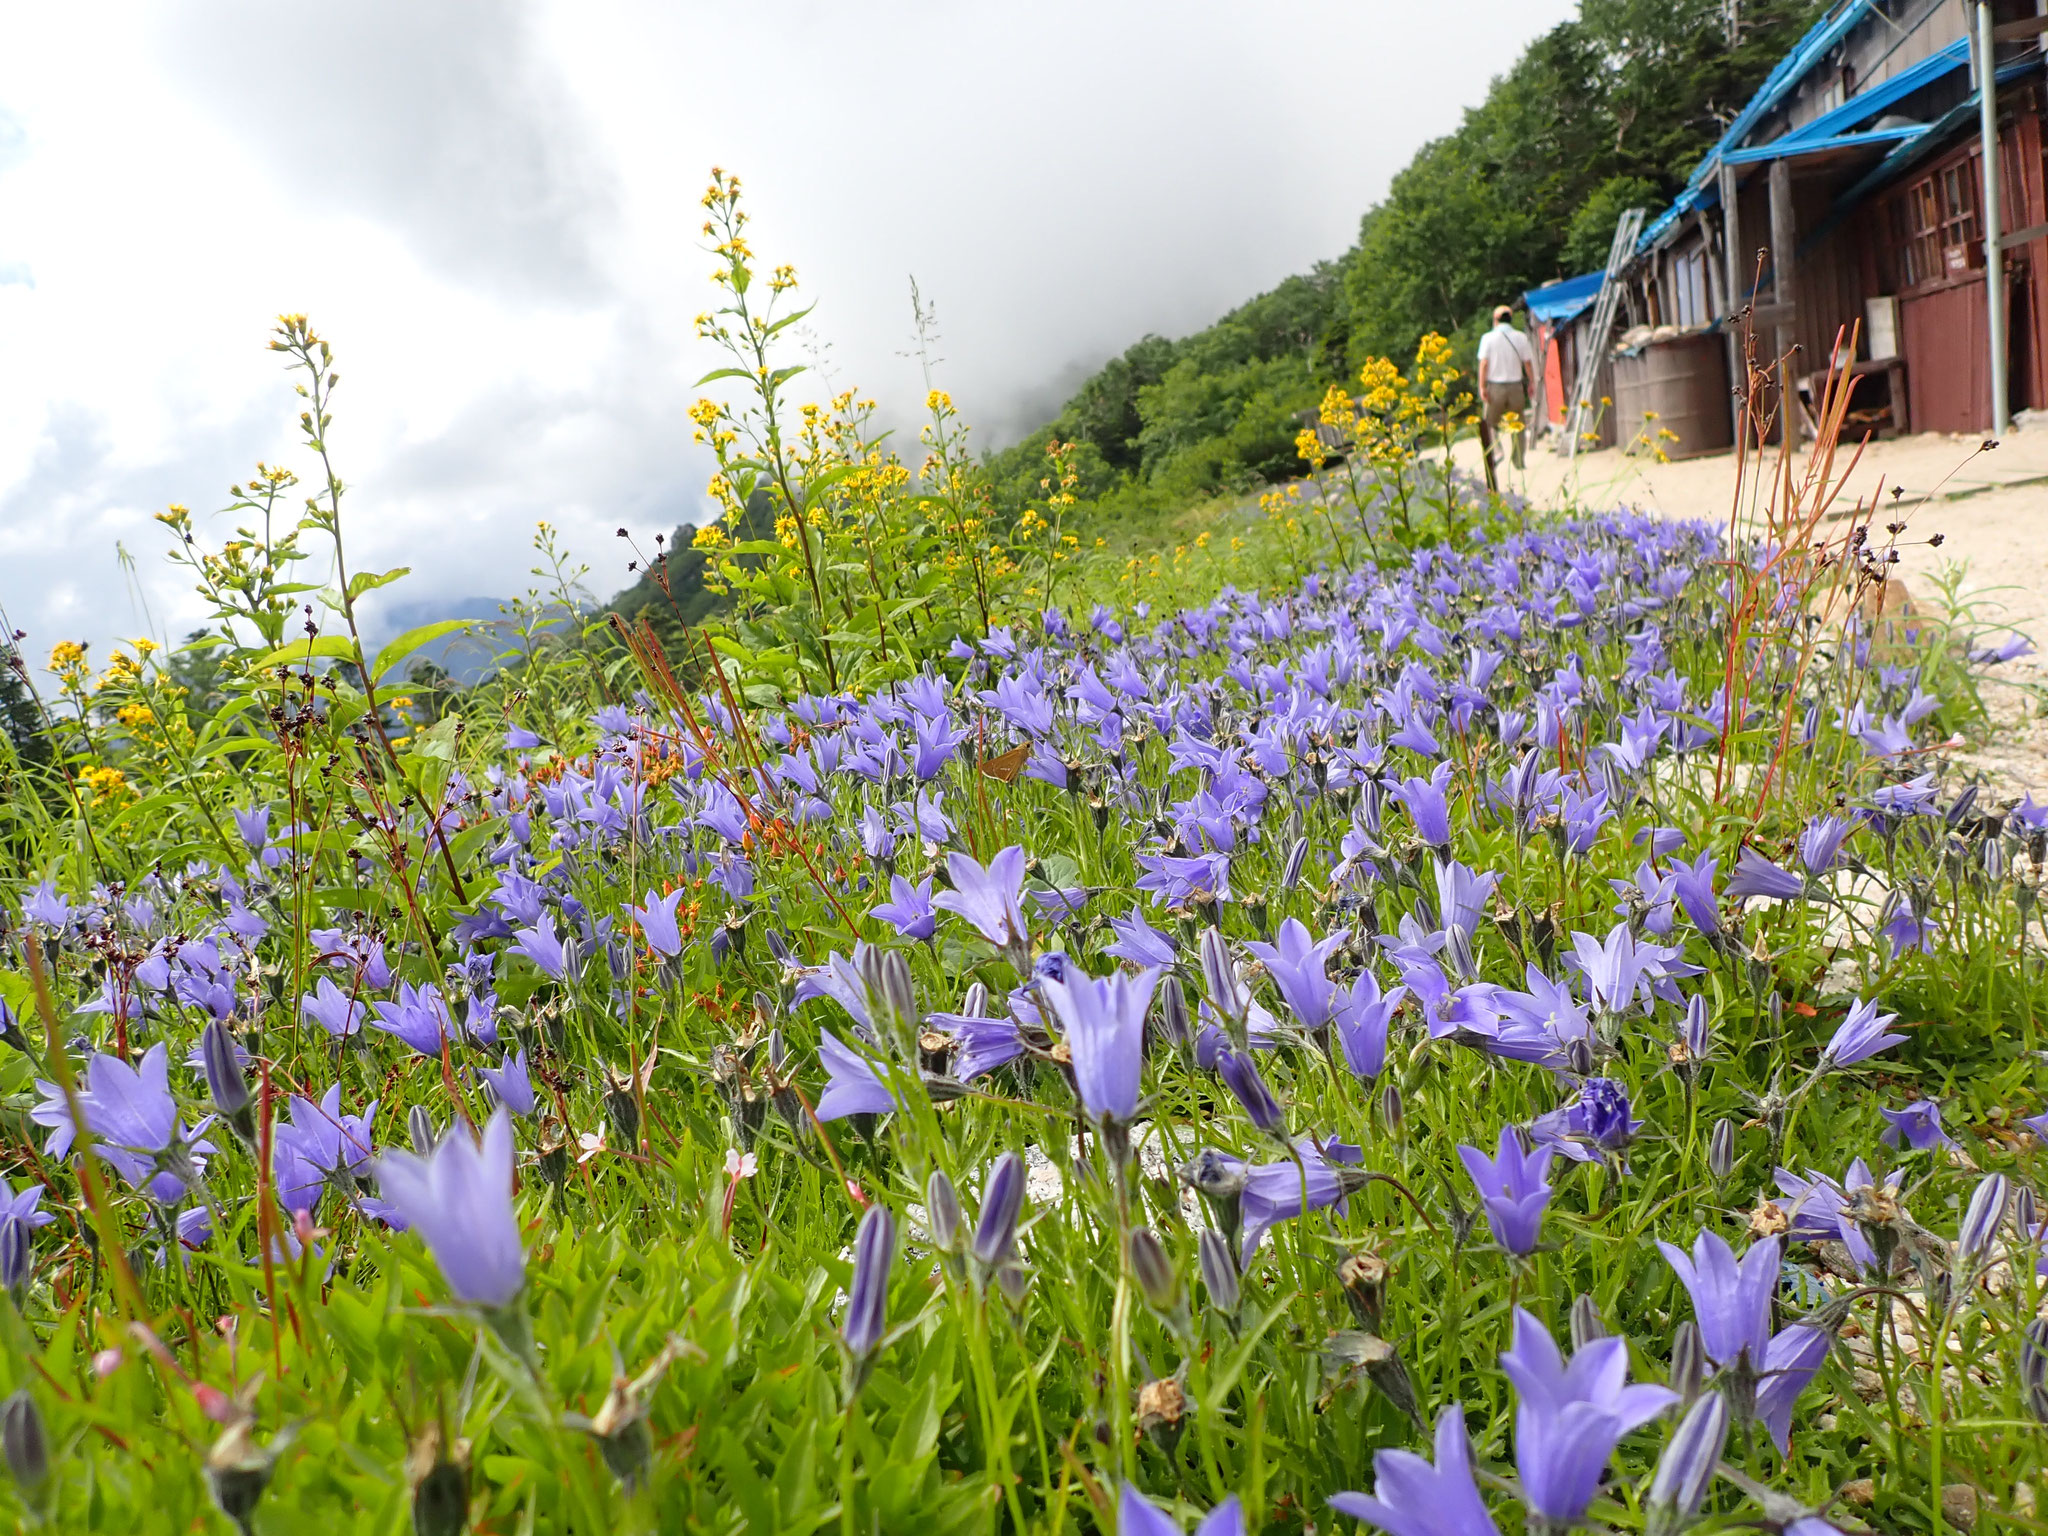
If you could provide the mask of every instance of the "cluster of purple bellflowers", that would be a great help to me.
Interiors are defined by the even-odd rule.
[[[439,805],[390,812],[394,831],[459,839],[474,861],[467,896],[434,941],[333,897],[295,956],[297,899],[319,883],[306,830],[258,802],[234,808],[240,854],[78,892],[49,879],[24,893],[8,941],[32,934],[69,990],[78,1082],[37,1084],[48,1157],[88,1145],[150,1214],[165,1257],[259,1228],[227,1219],[258,1196],[249,1116],[258,1071],[270,1072],[269,1178],[288,1251],[351,1219],[415,1235],[456,1297],[501,1321],[527,1288],[516,1176],[578,1135],[590,1157],[634,1150],[656,1045],[697,1056],[736,1048],[688,1005],[708,981],[753,997],[760,1025],[718,1078],[737,1144],[815,1158],[818,1138],[966,1097],[1031,1097],[1071,1123],[1018,1114],[1018,1139],[1079,1133],[1123,1189],[1161,1103],[1188,1090],[1213,1108],[1178,1175],[1206,1215],[1201,1271],[1210,1297],[1241,1294],[1276,1228],[1310,1217],[1341,1224],[1401,1119],[1401,1092],[1449,1062],[1477,1063],[1533,1109],[1509,1119],[1475,1103],[1444,1211],[1458,1237],[1520,1273],[1552,1242],[1551,1206],[1573,1178],[1631,1179],[1643,1140],[1679,1133],[1641,1110],[1646,1059],[1697,1082],[1730,1047],[1714,977],[1750,977],[1757,935],[1783,909],[1841,909],[1891,961],[1938,943],[1946,918],[1915,858],[1956,838],[1995,880],[1999,849],[2041,844],[2048,808],[1959,806],[1909,761],[1932,703],[1915,674],[1866,662],[1859,700],[1793,712],[1798,741],[1845,740],[1868,763],[1856,790],[1776,842],[1709,840],[1681,823],[1673,782],[1707,776],[1731,723],[1722,691],[1680,666],[1715,616],[1714,536],[1699,528],[1616,515],[1259,595],[1232,589],[1181,613],[1063,615],[957,642],[950,664],[868,697],[810,697],[739,720],[722,694],[670,711],[644,697],[597,713],[577,751],[516,725],[494,767],[449,776]],[[1688,1338],[1639,1341],[1653,1358],[1690,1350],[1690,1379],[1630,1386],[1627,1343],[1590,1338],[1567,1358],[1535,1312],[1517,1313],[1507,1354],[1520,1499],[1547,1530],[1581,1523],[1622,1439],[1672,1418],[1673,1487],[1692,1491],[1710,1429],[1755,1422],[1784,1450],[1840,1318],[1788,1316],[1776,1282],[1788,1245],[1844,1243],[1875,1284],[1890,1274],[1870,1206],[1899,1189],[1857,1161],[1845,1178],[1775,1169],[1788,1227],[1736,1251],[1712,1229],[1662,1249],[1693,1314]],[[1404,1449],[1380,1453],[1374,1494],[1338,1494],[1336,1507],[1403,1536],[1493,1530],[1456,1406],[1437,1418],[1435,1465]],[[855,1388],[888,1352],[897,1218],[877,1196],[859,1226],[839,1341]],[[1827,1080],[1904,1041],[1874,999],[1855,999],[1826,1037],[1780,1033],[1775,1124]],[[982,1227],[957,1246],[963,1272],[1016,1298],[1029,1282],[1015,1155],[988,1174]],[[0,1209],[0,1278],[17,1291],[33,1275],[42,1190],[31,1186]],[[1888,1106],[1892,1146],[1929,1155],[1950,1143],[1936,1101]],[[1563,922],[1520,901],[1532,867],[1580,894]],[[1125,1529],[1174,1529],[1170,1516],[1126,1488]],[[1019,752],[1016,787],[977,764]],[[411,1115],[378,1118],[394,1078]],[[1853,912],[1839,889],[1846,872],[1865,882]],[[1239,1529],[1227,1504],[1198,1529]]]

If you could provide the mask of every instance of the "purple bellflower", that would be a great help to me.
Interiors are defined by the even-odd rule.
[[[45,880],[31,890],[24,900],[22,910],[24,918],[61,934],[68,926],[73,910],[69,901],[56,891],[52,881]]]
[[[337,985],[331,978],[323,976],[317,980],[314,991],[301,997],[301,1009],[303,1016],[316,1022],[329,1035],[338,1039],[347,1038],[359,1032],[369,1009],[364,1003]]]
[[[1809,874],[1818,877],[1826,874],[1835,864],[1847,839],[1855,829],[1856,823],[1846,818],[1826,814],[1815,816],[1801,833],[1798,843],[1800,860]]]
[[[246,809],[234,808],[232,813],[238,833],[252,853],[261,853],[269,842],[270,806],[266,803],[259,803]]]
[[[1122,1487],[1117,1516],[1117,1536],[1182,1536],[1180,1524],[1127,1481]],[[1240,1502],[1234,1494],[1218,1505],[1193,1528],[1192,1536],[1244,1536],[1245,1526]]]
[[[1722,927],[1714,884],[1719,862],[1716,857],[1704,853],[1692,862],[1673,857],[1666,866],[1674,882],[1674,895],[1678,905],[1699,930],[1710,937],[1718,934]]]
[[[510,1116],[501,1110],[487,1122],[480,1145],[459,1127],[451,1129],[425,1158],[397,1150],[379,1156],[374,1168],[384,1197],[412,1231],[421,1235],[454,1294],[463,1301],[494,1310],[507,1309],[518,1296],[525,1282],[525,1257],[513,1197],[514,1142]]]
[[[89,1063],[77,1096],[89,1131],[97,1139],[92,1150],[131,1184],[165,1207],[182,1201],[190,1178],[203,1169],[212,1145],[196,1139],[208,1121],[188,1130],[181,1122],[168,1084],[168,1047],[159,1041],[133,1067],[114,1056],[96,1052]],[[53,1128],[48,1149],[52,1156],[65,1157],[77,1136],[65,1095],[55,1084],[37,1081],[43,1100],[30,1111],[31,1121]]]
[[[1343,1143],[1334,1135],[1320,1144],[1311,1137],[1299,1138],[1293,1143],[1302,1163],[1290,1159],[1246,1166],[1242,1198],[1243,1242],[1239,1263],[1248,1264],[1268,1229],[1282,1221],[1294,1219],[1309,1211],[1335,1206],[1341,1213],[1346,1207],[1346,1181],[1338,1175],[1340,1166],[1360,1163],[1363,1154],[1358,1147]]]
[[[1571,1104],[1536,1118],[1528,1129],[1536,1143],[1554,1146],[1571,1160],[1579,1162],[1601,1161],[1624,1150],[1644,1121],[1631,1118],[1631,1103],[1623,1086],[1611,1078],[1589,1078],[1581,1084],[1579,1095]]]
[[[1791,1416],[1797,1400],[1826,1361],[1833,1340],[1826,1329],[1804,1323],[1793,1323],[1772,1336],[1762,1362],[1762,1380],[1756,1386],[1755,1416],[1763,1422],[1781,1455],[1788,1450]]]
[[[676,915],[677,908],[687,890],[680,886],[665,897],[647,891],[644,907],[628,909],[651,949],[665,958],[672,959],[681,954],[682,941]]]
[[[1447,847],[1451,841],[1451,830],[1446,792],[1450,783],[1451,764],[1444,762],[1439,764],[1428,779],[1410,775],[1389,790],[1389,796],[1406,808],[1417,835],[1424,843],[1437,848]]]
[[[1600,1478],[1621,1437],[1664,1411],[1678,1396],[1667,1388],[1651,1385],[1627,1386],[1628,1357],[1626,1340],[1612,1337],[1589,1341],[1568,1363],[1547,1329],[1525,1309],[1516,1309],[1513,1348],[1501,1357],[1502,1367],[1514,1383],[1519,1398],[1515,1421],[1516,1459],[1525,1503],[1553,1531],[1579,1523],[1598,1489]]]
[[[1038,983],[1039,991],[1062,1026],[1070,1054],[1077,1094],[1091,1119],[1126,1126],[1136,1117],[1142,1065],[1145,1016],[1161,972],[1149,969],[1136,975],[1119,974],[1105,979],[1091,978],[1070,964],[1062,978],[1044,977]]]
[[[1496,1157],[1490,1160],[1478,1148],[1460,1144],[1458,1154],[1483,1201],[1496,1244],[1510,1253],[1524,1256],[1534,1251],[1540,1239],[1542,1219],[1553,1189],[1544,1179],[1553,1155],[1553,1147],[1543,1145],[1525,1153],[1518,1130],[1512,1124],[1501,1129]]]
[[[1409,1450],[1383,1449],[1374,1453],[1375,1488],[1372,1495],[1350,1492],[1337,1493],[1329,1501],[1333,1508],[1395,1536],[1501,1536],[1475,1482],[1471,1449],[1461,1405],[1454,1403],[1441,1410],[1435,1428],[1435,1465]]]
[[[379,1106],[374,1100],[361,1115],[345,1115],[340,1108],[341,1087],[334,1083],[317,1105],[300,1095],[291,1098],[286,1118],[276,1121],[273,1145],[273,1169],[280,1200],[288,1211],[312,1211],[324,1189],[331,1183],[344,1198],[355,1199],[358,1179],[368,1173],[372,1149],[370,1126]]]
[[[1177,961],[1177,950],[1172,937],[1152,927],[1144,916],[1142,908],[1134,903],[1128,918],[1109,918],[1108,922],[1116,940],[1105,947],[1105,953],[1142,967],[1168,967]]]
[[[1746,1353],[1752,1369],[1761,1370],[1770,1340],[1771,1303],[1779,1275],[1781,1244],[1776,1236],[1755,1241],[1738,1262],[1728,1243],[1717,1234],[1704,1229],[1698,1235],[1691,1254],[1665,1241],[1658,1245],[1692,1298],[1703,1347],[1707,1357],[1723,1370],[1734,1366]]]
[[[567,969],[567,958],[563,942],[552,923],[544,917],[532,927],[517,930],[514,935],[514,950],[533,962],[544,974],[557,981],[564,980]]]
[[[871,916],[890,924],[902,938],[919,941],[931,939],[936,931],[936,913],[932,889],[933,881],[929,876],[915,887],[901,875],[891,875],[891,901],[873,906]]]
[[[1247,949],[1262,962],[1303,1029],[1313,1034],[1330,1024],[1338,990],[1325,974],[1328,958],[1347,940],[1348,930],[1339,929],[1317,941],[1307,927],[1291,916],[1281,925],[1275,944],[1248,942]]]
[[[1787,1236],[1791,1241],[1840,1241],[1848,1250],[1861,1273],[1874,1276],[1879,1270],[1877,1257],[1860,1225],[1850,1217],[1845,1207],[1857,1190],[1876,1187],[1895,1195],[1904,1179],[1904,1170],[1894,1169],[1881,1184],[1874,1179],[1866,1163],[1860,1158],[1851,1162],[1841,1183],[1811,1168],[1803,1178],[1782,1167],[1775,1170],[1775,1184],[1788,1201],[1784,1206],[1790,1224]]]
[[[532,1114],[536,1106],[536,1097],[529,1073],[526,1050],[522,1047],[515,1055],[506,1057],[499,1068],[482,1068],[480,1074],[496,1099],[516,1116],[524,1118]]]
[[[829,1074],[828,1084],[818,1100],[816,1112],[820,1121],[839,1119],[848,1115],[885,1113],[898,1107],[894,1095],[867,1060],[830,1030],[823,1030],[820,1035],[819,1055]]]
[[[1817,1071],[1822,1072],[1856,1064],[1906,1040],[1906,1035],[1885,1032],[1897,1014],[1879,1014],[1876,1003],[1857,1000],[1837,1028],[1821,1058]]]
[[[1027,858],[1021,846],[1012,845],[995,854],[985,867],[966,853],[954,852],[949,856],[948,873],[953,888],[935,895],[932,905],[959,915],[998,948],[1021,953],[1028,942],[1029,930],[1020,902]]]
[[[1348,990],[1337,992],[1333,1017],[1336,1037],[1347,1066],[1360,1080],[1369,1081],[1377,1077],[1385,1065],[1389,1024],[1408,993],[1406,988],[1398,986],[1383,994],[1377,980],[1369,969],[1361,973]]]
[[[1803,877],[1786,870],[1745,845],[1739,852],[1737,866],[1724,886],[1724,893],[1733,898],[1797,899],[1805,894],[1806,883]]]
[[[438,989],[431,983],[417,987],[401,982],[397,1000],[376,1003],[374,1026],[399,1038],[421,1055],[438,1058],[442,1053],[443,1043],[453,1032],[452,1022]]]
[[[17,1192],[4,1180],[0,1180],[0,1220],[13,1220],[32,1230],[37,1230],[57,1220],[54,1213],[40,1210],[40,1203],[47,1191],[43,1185],[30,1182]]]
[[[1943,1129],[1940,1102],[1930,1099],[1911,1101],[1904,1109],[1880,1108],[1880,1112],[1889,1123],[1880,1138],[1885,1144],[1896,1148],[1924,1151],[1939,1147],[1953,1148],[1958,1145]]]

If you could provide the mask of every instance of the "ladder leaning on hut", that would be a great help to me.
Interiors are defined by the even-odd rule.
[[[1580,349],[1578,374],[1565,424],[1562,451],[1575,460],[1583,436],[1591,430],[1594,393],[1622,294],[1621,277],[1633,258],[1636,244],[1645,220],[1645,209],[1637,207],[1625,210],[1619,217],[1589,331]]]

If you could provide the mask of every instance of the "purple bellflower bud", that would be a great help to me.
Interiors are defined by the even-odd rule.
[[[1193,1036],[1184,990],[1177,976],[1169,974],[1163,979],[1159,991],[1161,1032],[1166,1041],[1177,1050],[1191,1043]]]
[[[956,1188],[943,1170],[935,1169],[928,1179],[926,1194],[926,1212],[933,1248],[947,1255],[957,1254],[962,1246],[964,1218]]]
[[[1714,1477],[1727,1434],[1730,1417],[1726,1401],[1718,1392],[1710,1392],[1696,1399],[1671,1436],[1653,1474],[1647,1501],[1648,1513],[1646,1536],[1675,1536],[1696,1518]]]
[[[1211,1305],[1229,1317],[1235,1317],[1241,1298],[1241,1284],[1236,1260],[1229,1243],[1221,1233],[1212,1228],[1203,1228],[1198,1241],[1198,1264]]]
[[[1717,1181],[1725,1181],[1732,1173],[1735,1161],[1735,1126],[1731,1120],[1724,1118],[1716,1121],[1711,1131],[1707,1155],[1708,1172]]]
[[[1127,1251],[1132,1275],[1149,1306],[1163,1316],[1170,1317],[1180,1310],[1182,1298],[1179,1272],[1150,1228],[1141,1226],[1132,1230],[1127,1243]]]
[[[241,1053],[222,1020],[215,1019],[208,1023],[201,1034],[200,1049],[204,1073],[213,1103],[246,1145],[254,1145],[256,1129],[251,1095],[241,1062]]]
[[[26,1292],[34,1272],[33,1232],[28,1223],[11,1215],[0,1216],[0,1287],[13,1296],[18,1306]]]
[[[50,1466],[46,1433],[40,1413],[33,1398],[26,1389],[19,1389],[0,1403],[0,1452],[12,1477],[32,1509],[41,1509],[50,1474]]]
[[[1959,1269],[1965,1270],[1987,1254],[2004,1218],[2010,1195],[2010,1181],[2004,1173],[1994,1173],[1979,1181],[1964,1215],[1956,1245],[1956,1261]]]
[[[1019,1221],[1026,1193],[1027,1173],[1023,1160],[1014,1152],[1006,1152],[994,1165],[983,1193],[980,1216],[973,1236],[972,1254],[984,1272],[992,1272],[1011,1258],[1015,1250]]]
[[[856,1391],[870,1361],[886,1336],[888,1291],[896,1246],[896,1228],[893,1214],[877,1202],[864,1215],[855,1236],[853,1272],[847,1308],[840,1331],[851,1369]]]
[[[1285,1113],[1264,1080],[1251,1056],[1226,1047],[1218,1053],[1216,1066],[1227,1087],[1259,1130],[1279,1134],[1285,1130]]]

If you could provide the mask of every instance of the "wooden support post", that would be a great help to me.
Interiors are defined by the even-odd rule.
[[[1770,162],[1768,182],[1772,271],[1774,275],[1774,302],[1779,316],[1775,329],[1777,354],[1783,358],[1796,342],[1796,231],[1791,188],[1791,167],[1788,159],[1781,157]]]
[[[1723,312],[1729,358],[1730,406],[1735,444],[1740,448],[1745,439],[1747,378],[1741,328],[1735,317],[1750,302],[1740,226],[1738,174],[1736,168],[1724,162],[1719,169],[1719,187],[1722,216],[1725,308]]]

